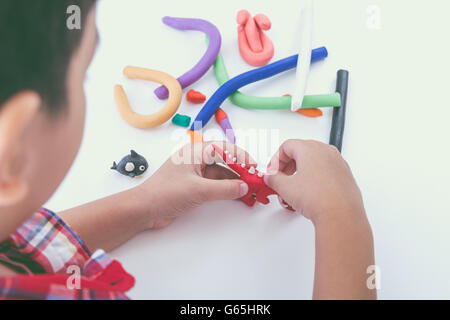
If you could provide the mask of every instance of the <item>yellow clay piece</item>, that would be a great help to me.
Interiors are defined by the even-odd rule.
[[[114,90],[114,96],[117,108],[122,118],[129,124],[137,128],[141,128],[142,129],[156,127],[166,122],[175,114],[179,107],[182,99],[182,88],[178,81],[173,77],[166,73],[160,71],[137,67],[132,66],[128,66],[123,70],[123,74],[130,79],[140,79],[159,83],[165,86],[169,92],[169,96],[167,102],[163,108],[154,114],[148,115],[142,115],[134,112],[130,105],[124,89],[121,85],[115,85]]]

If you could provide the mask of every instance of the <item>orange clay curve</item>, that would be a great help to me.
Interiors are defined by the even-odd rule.
[[[115,85],[114,90],[114,96],[117,108],[122,118],[129,124],[137,128],[141,128],[142,129],[156,127],[168,121],[176,112],[181,104],[182,96],[182,88],[178,81],[173,77],[166,73],[160,71],[132,66],[128,66],[123,69],[123,74],[130,79],[140,79],[159,83],[165,86],[169,92],[169,97],[164,107],[156,113],[149,115],[138,114],[132,110],[125,92],[121,85]]]

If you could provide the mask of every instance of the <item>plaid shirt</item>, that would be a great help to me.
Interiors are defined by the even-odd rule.
[[[46,209],[42,209],[36,213],[5,241],[0,242],[0,263],[17,272],[19,275],[0,277],[0,299],[129,299],[124,293],[134,286],[134,278],[124,270],[119,262],[110,258],[101,250],[97,250],[92,254],[76,233],[59,217],[54,213]]]

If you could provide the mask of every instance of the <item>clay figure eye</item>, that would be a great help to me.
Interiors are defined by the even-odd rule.
[[[141,165],[139,168],[140,171],[144,171],[146,169],[144,165]]]

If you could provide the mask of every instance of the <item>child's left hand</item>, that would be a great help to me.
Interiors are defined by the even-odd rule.
[[[215,156],[214,151],[211,146],[212,142],[187,144],[168,159],[147,181],[135,188],[138,193],[137,197],[144,200],[140,201],[138,210],[149,216],[147,229],[165,227],[177,217],[183,213],[200,205],[205,202],[217,200],[228,200],[237,199],[248,193],[248,187],[246,183],[238,179],[238,176],[227,168],[218,165],[214,162]],[[251,165],[256,166],[256,162],[243,150],[230,143],[224,142],[213,142],[227,151],[241,163],[245,163],[247,167]]]

